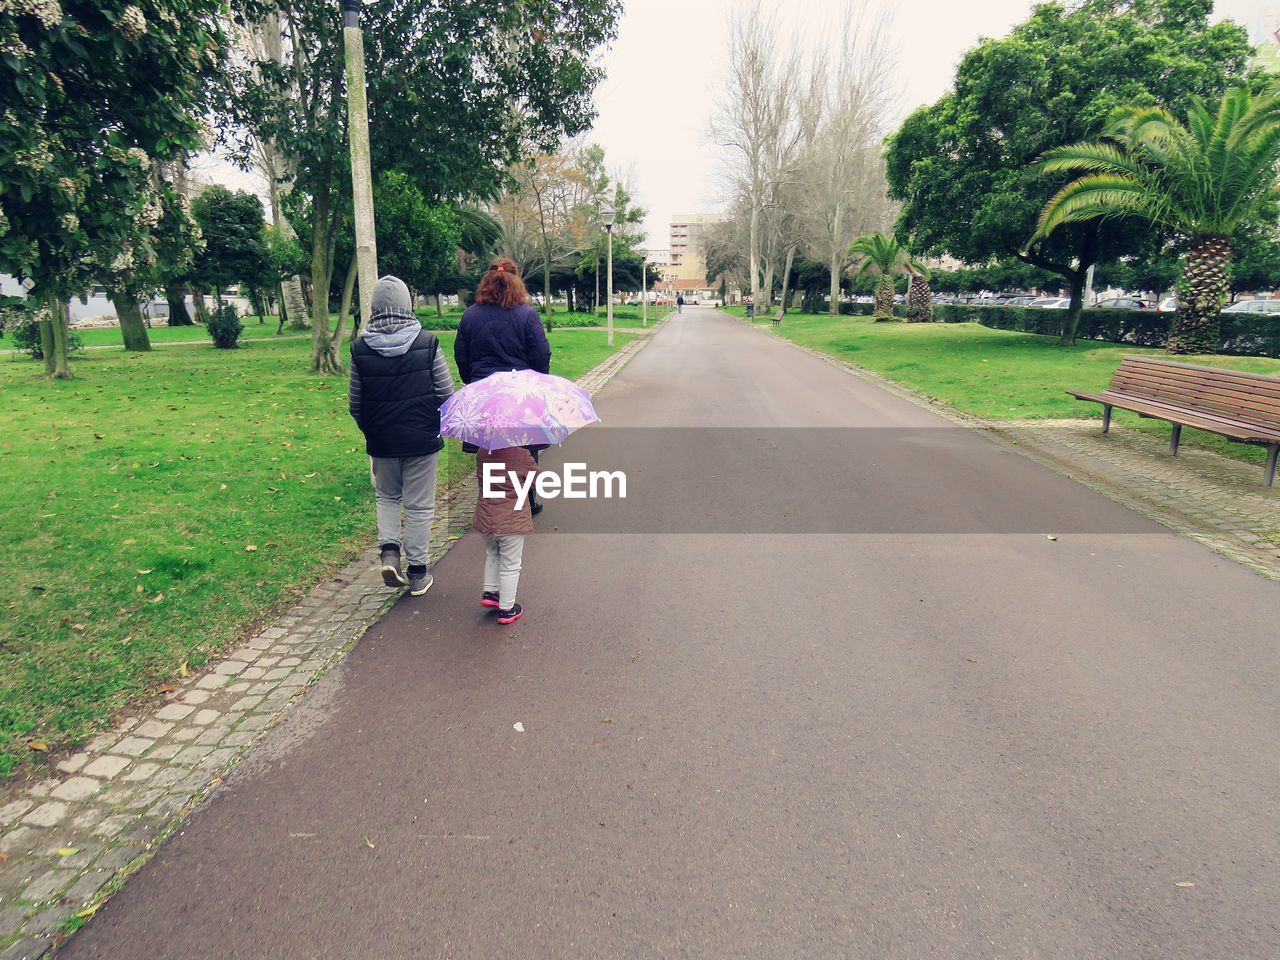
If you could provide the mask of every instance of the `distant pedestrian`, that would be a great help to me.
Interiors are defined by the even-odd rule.
[[[522,447],[510,447],[492,451],[477,451],[477,478],[481,486],[472,527],[483,535],[486,547],[482,599],[482,606],[497,610],[499,624],[509,624],[519,619],[525,612],[516,599],[522,564],[525,535],[534,532],[529,500],[520,503],[512,475],[524,486],[537,468],[532,455]],[[488,485],[497,496],[486,497],[486,465],[491,465],[488,472],[497,475]]]
[[[428,570],[430,534],[435,512],[437,458],[442,445],[439,407],[453,392],[453,379],[435,333],[425,330],[413,312],[408,287],[396,277],[386,276],[377,281],[371,299],[371,314],[360,337],[352,340],[348,409],[365,436],[375,494],[383,581],[390,587],[407,586],[415,597],[426,593],[434,581]],[[402,545],[408,576],[401,571]]]
[[[678,294],[676,304],[677,302],[677,312],[682,313],[685,301],[682,294]]]

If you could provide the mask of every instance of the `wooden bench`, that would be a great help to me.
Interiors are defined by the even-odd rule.
[[[785,314],[785,308],[779,308],[774,315],[772,319],[772,326],[780,326],[782,320]]]
[[[1113,408],[1126,409],[1145,417],[1165,420],[1173,424],[1169,453],[1176,455],[1183,425],[1223,435],[1233,441],[1264,446],[1268,452],[1265,480],[1267,487],[1274,483],[1280,446],[1280,377],[1139,357],[1124,358],[1107,389],[1101,393],[1067,391],[1072,397],[1103,404],[1103,433],[1108,433]]]

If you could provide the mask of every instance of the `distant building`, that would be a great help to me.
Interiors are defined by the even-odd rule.
[[[670,263],[666,276],[666,289],[672,293],[683,293],[687,298],[710,299],[715,292],[706,277],[706,265],[702,250],[702,236],[707,229],[723,220],[721,216],[713,214],[681,214],[673,216],[670,227]]]

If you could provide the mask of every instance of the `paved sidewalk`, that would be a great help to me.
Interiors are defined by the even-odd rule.
[[[158,710],[126,720],[56,765],[59,775],[18,791],[0,792],[0,960],[30,960],[44,955],[51,943],[80,925],[190,812],[222,783],[222,777],[309,687],[327,671],[402,594],[387,590],[375,568],[377,549],[370,549],[312,592],[272,626],[263,630],[206,672],[175,687]],[[476,496],[474,483],[465,482],[440,494],[432,541],[432,564],[438,562],[469,524]],[[646,336],[635,339],[577,381],[590,390],[599,389],[650,341]]]

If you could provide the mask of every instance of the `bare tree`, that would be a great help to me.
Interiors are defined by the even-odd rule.
[[[273,141],[253,138],[255,164],[267,183],[272,225],[284,240],[296,240],[296,232],[283,210],[283,199],[292,189],[296,171],[287,159],[280,155]],[[238,32],[241,48],[251,62],[285,64],[279,11],[270,10],[261,22],[241,26]],[[303,294],[301,278],[296,274],[283,278],[280,284],[280,330],[286,321],[295,329],[305,329],[308,325],[308,309]]]
[[[731,14],[728,31],[730,70],[714,127],[716,137],[732,152],[748,206],[748,267],[754,304],[762,304],[771,294],[762,292],[761,268],[775,262],[771,259],[763,265],[762,222],[766,206],[797,139],[793,103],[799,65],[797,44],[785,51],[778,49],[776,17],[763,14],[758,0],[748,7]]]
[[[870,13],[865,0],[850,0],[844,11],[838,43],[821,114],[799,162],[799,188],[791,193],[796,203],[795,212],[810,256],[827,264],[830,270],[830,314],[838,314],[841,280],[848,263],[847,248],[858,235],[887,227],[893,211],[886,195],[881,145],[892,103],[893,58],[887,45],[887,15]]]

